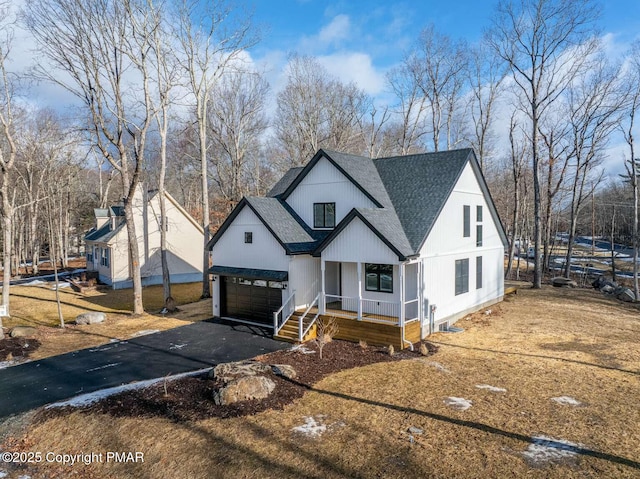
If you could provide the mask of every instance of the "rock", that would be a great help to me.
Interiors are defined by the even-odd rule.
[[[226,405],[253,399],[262,399],[266,398],[272,393],[275,388],[275,383],[270,379],[263,376],[245,376],[231,381],[223,387],[213,392],[213,399],[215,404],[220,405]]]
[[[284,364],[280,364],[278,365],[271,365],[271,369],[274,374],[278,376],[284,377],[288,379],[294,379],[298,376],[295,370],[292,366]]]
[[[624,289],[624,290],[619,293],[618,292],[617,298],[622,301],[627,302],[633,302],[635,301],[635,297],[634,293],[631,289],[627,288]]]
[[[600,291],[606,294],[610,294],[614,293],[615,289],[616,288],[609,284],[605,284],[600,287]]]
[[[221,380],[227,382],[245,376],[254,376],[271,372],[271,366],[257,361],[238,361],[240,362],[222,363],[218,365],[209,373],[209,377]]]
[[[424,430],[416,427],[414,426],[412,426],[408,428],[408,432],[413,435],[422,435],[424,432]]]
[[[560,277],[554,277],[551,281],[553,286],[556,287],[569,287],[574,288],[578,286],[576,282],[573,280],[568,278]]]
[[[81,325],[96,324],[103,323],[106,319],[106,314],[102,312],[86,312],[88,313],[83,313],[77,316],[75,322],[76,324]]]
[[[33,327],[27,326],[17,326],[11,329],[10,336],[13,337],[30,337],[34,336],[37,330]]]

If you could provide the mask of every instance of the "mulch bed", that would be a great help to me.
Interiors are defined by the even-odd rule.
[[[14,338],[8,337],[0,340],[0,361],[5,361],[18,358],[22,359],[28,357],[30,353],[38,349],[41,344],[38,340],[21,337]]]
[[[276,385],[274,392],[265,400],[251,400],[224,406],[215,405],[212,398],[214,389],[220,384],[204,375],[180,379],[165,383],[160,383],[151,387],[127,392],[111,396],[81,410],[88,412],[107,414],[117,417],[164,417],[177,422],[195,421],[211,417],[228,418],[255,414],[268,409],[282,409],[288,404],[299,398],[317,382],[328,375],[344,370],[376,363],[393,361],[418,357],[419,344],[415,352],[400,351],[391,356],[385,348],[361,347],[357,344],[344,341],[333,341],[325,346],[322,360],[317,353],[307,354],[289,349],[261,356],[255,359],[268,364],[288,364],[296,370],[297,378],[292,380],[274,375],[269,375]],[[78,408],[66,408],[44,409],[37,414],[39,420],[66,414]],[[437,352],[437,346],[425,342],[430,355]],[[306,349],[316,351],[314,345],[305,345]]]

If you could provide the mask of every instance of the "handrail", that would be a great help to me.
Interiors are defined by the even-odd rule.
[[[312,320],[307,328],[303,330],[304,324],[304,319],[313,307],[318,304],[319,299],[322,293],[319,293],[305,311],[298,319],[298,338],[301,343],[304,337],[309,331],[317,319],[319,315],[319,311]]]
[[[274,329],[274,336],[277,335],[287,321],[291,316],[295,310],[295,290],[293,290],[292,293],[283,304],[277,311],[273,313]],[[282,316],[282,320],[278,319],[281,314]],[[284,313],[285,308],[288,308],[286,313]],[[289,303],[293,302],[292,305]]]

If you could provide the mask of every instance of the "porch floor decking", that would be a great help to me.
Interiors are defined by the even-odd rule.
[[[363,320],[357,320],[357,312],[339,309],[339,304],[327,303],[326,313],[318,318],[328,320],[333,318],[337,325],[338,331],[334,338],[354,342],[365,341],[368,345],[385,347],[391,345],[397,350],[407,348],[409,344],[402,342],[402,330],[398,324],[398,319],[394,317],[372,314],[363,314]],[[412,343],[420,342],[420,322],[415,320],[405,324],[405,339]],[[296,325],[299,315],[303,314],[306,308],[296,311],[288,323],[294,320]],[[307,318],[313,318],[319,310],[315,307],[310,309]],[[313,331],[304,341],[309,341],[315,339],[315,327]],[[295,336],[287,340],[295,342]]]

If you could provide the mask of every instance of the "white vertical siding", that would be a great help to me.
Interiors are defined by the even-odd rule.
[[[395,302],[400,301],[399,265],[393,265],[393,293],[367,291],[365,284],[366,278],[365,267],[365,263],[361,263],[362,273],[361,279],[362,283],[362,298],[377,301]],[[358,298],[358,286],[357,263],[349,262],[344,262],[342,265],[342,296],[353,298]],[[364,312],[376,312],[373,310],[369,311],[365,306]],[[380,263],[384,265],[389,263]]]
[[[504,295],[503,271],[504,267],[504,247],[490,213],[486,202],[471,166],[467,165],[435,224],[421,251],[421,256],[424,260],[424,295],[425,303],[438,305],[435,315],[435,324],[459,313],[499,299]],[[469,258],[469,292],[455,295],[455,260]],[[470,237],[463,238],[463,205],[469,205],[471,210]],[[476,256],[483,256],[483,287],[476,290]],[[483,224],[483,246],[476,247],[476,224]],[[481,222],[476,221],[476,208],[479,204],[483,209],[483,218]],[[425,318],[429,312],[424,310]]]
[[[372,231],[358,218],[354,218],[347,227],[338,234],[322,253],[322,257],[327,261],[338,261],[361,262],[385,264],[397,264],[399,260],[397,255]]]
[[[285,297],[283,297],[283,301],[287,299],[294,289],[296,293],[296,307],[308,306],[315,298],[321,289],[321,273],[320,258],[315,258],[310,255],[297,255],[291,257],[289,269],[289,289],[285,292]]]
[[[283,271],[288,271],[289,260],[284,249],[250,208],[249,206],[245,206],[212,249],[213,265]],[[253,232],[253,242],[249,244],[244,242],[244,232]]]
[[[345,176],[325,158],[321,158],[286,200],[307,225],[313,227],[313,203],[336,203],[336,225],[340,222],[351,209],[359,207],[370,208],[375,207],[374,203],[365,195]]]

